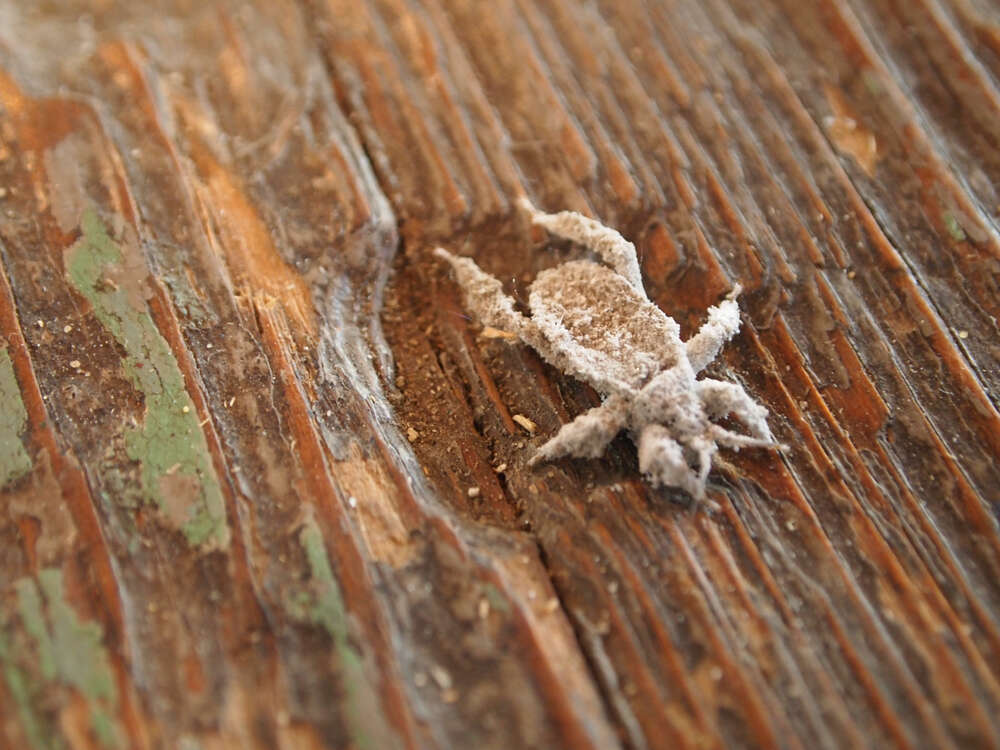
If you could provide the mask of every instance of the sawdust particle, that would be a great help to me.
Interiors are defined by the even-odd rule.
[[[509,332],[490,326],[484,326],[481,332],[481,336],[488,339],[495,339],[499,338],[509,340],[515,340],[518,338],[517,334]]]
[[[527,417],[521,414],[515,414],[512,418],[514,421],[528,432],[534,434],[537,429],[537,424]]]
[[[438,665],[434,665],[430,669],[431,676],[440,689],[446,690],[452,687],[453,683],[450,674],[442,667]]]

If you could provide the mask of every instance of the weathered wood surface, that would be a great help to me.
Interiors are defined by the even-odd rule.
[[[201,0],[140,3],[0,1],[0,604],[0,744],[6,747],[313,748],[979,747],[1000,745],[1000,463],[998,285],[1000,10],[991,0],[499,0]],[[689,333],[735,280],[744,284],[745,327],[715,368],[765,402],[788,453],[727,454],[710,481],[719,513],[691,513],[681,492],[653,491],[637,477],[635,449],[621,438],[603,459],[527,468],[532,448],[597,399],[592,391],[544,365],[529,349],[478,335],[445,268],[428,253],[436,243],[474,257],[521,296],[534,273],[574,254],[531,231],[512,205],[520,193],[547,209],[577,208],[618,227],[639,246],[649,295]],[[518,413],[538,423],[534,437],[511,420]]]

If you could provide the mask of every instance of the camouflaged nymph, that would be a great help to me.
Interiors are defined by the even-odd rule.
[[[504,293],[500,281],[484,272],[470,259],[455,256],[438,247],[435,252],[450,263],[463,290],[466,306],[486,325],[512,332],[553,366],[591,385],[603,396],[603,403],[573,419],[535,453],[532,463],[564,456],[599,457],[618,432],[627,430],[637,446],[640,469],[654,485],[681,487],[701,501],[713,457],[719,447],[778,447],[767,425],[767,410],[752,399],[739,384],[697,377],[739,328],[738,285],[722,303],[709,309],[708,319],[695,336],[683,343],[678,324],[649,300],[644,291],[634,246],[617,232],[576,212],[542,213],[524,199],[522,205],[534,224],[591,250],[601,262],[577,259],[539,273],[529,289],[530,318],[515,310],[515,301]],[[743,423],[749,434],[740,434],[712,422],[731,413]]]

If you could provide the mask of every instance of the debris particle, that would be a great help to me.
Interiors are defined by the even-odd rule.
[[[521,414],[515,414],[512,418],[515,422],[531,434],[535,433],[537,429],[537,424],[527,417]]]
[[[487,599],[484,598],[479,601],[478,606],[478,615],[480,619],[485,619],[489,616],[490,610],[490,605]]]
[[[946,229],[954,241],[958,242],[962,242],[966,240],[966,235],[961,225],[952,211],[944,214],[943,219]]]
[[[184,405],[181,410],[182,412],[186,414],[190,412],[190,410],[189,406],[185,405]]]
[[[38,320],[37,322],[36,320],[36,325],[42,330],[45,326],[45,322],[42,320]]]
[[[853,280],[856,276],[856,271],[852,270],[849,270],[847,274],[847,278]]]
[[[552,597],[548,599],[544,606],[544,612],[547,614],[551,614],[555,612],[559,609],[560,605],[558,598]]]
[[[969,335],[968,331],[964,330],[960,330],[957,334],[960,339],[967,339]]]
[[[81,366],[81,362],[78,360],[74,360],[70,362],[70,367],[74,369],[79,369]]]
[[[407,437],[410,442],[415,442],[419,437],[419,432],[410,426],[407,430]]]
[[[351,495],[348,499],[348,503],[349,507],[353,509],[357,507],[358,502],[356,497],[352,496]]]
[[[478,486],[475,486],[468,488],[467,493],[469,498],[475,498],[479,497],[481,491]]]
[[[440,689],[446,690],[452,687],[452,680],[450,674],[442,667],[438,665],[434,665],[430,669],[431,676]]]
[[[827,86],[825,92],[832,115],[824,118],[824,124],[831,140],[838,151],[851,157],[865,172],[868,176],[872,176],[880,156],[877,141],[874,134],[860,122],[843,92],[831,86]]]
[[[65,325],[63,329],[64,333],[70,333],[73,329],[72,325]]]
[[[499,474],[499,473],[503,473],[507,469],[507,465],[506,463],[502,463],[495,467],[494,466],[494,471]]]
[[[480,334],[485,338],[492,339],[500,338],[508,340],[515,340],[518,338],[517,334],[505,331],[489,326],[484,326]]]
[[[235,396],[228,401],[227,408],[231,408],[235,402]]]

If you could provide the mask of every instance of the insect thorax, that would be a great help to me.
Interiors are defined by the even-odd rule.
[[[680,346],[679,329],[675,323],[622,277],[609,268],[589,261],[571,261],[540,273],[532,285],[530,295],[530,307],[533,319],[543,328],[557,328],[565,332],[567,341],[559,342],[550,334],[549,339],[562,348],[576,346],[601,354],[623,379],[637,386],[645,382],[658,371],[675,364]]]

